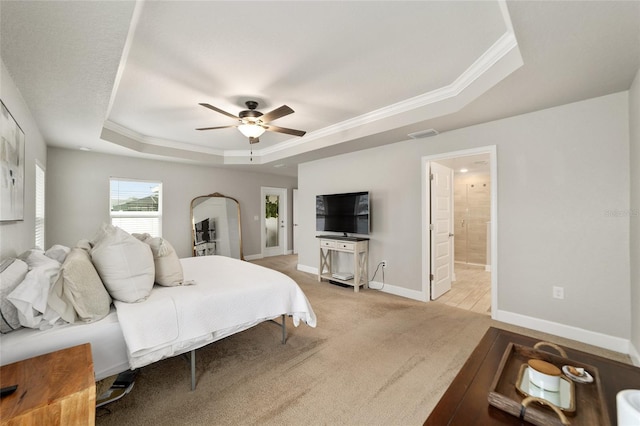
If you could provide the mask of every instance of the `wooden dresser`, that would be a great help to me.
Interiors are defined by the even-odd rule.
[[[539,340],[520,334],[490,327],[485,335],[424,423],[425,426],[458,425],[526,425],[530,424],[489,404],[488,397],[491,386],[504,353],[509,343],[513,343],[533,347]],[[595,367],[599,370],[604,396],[604,403],[611,425],[617,424],[616,403],[616,396],[619,391],[626,389],[637,389],[640,383],[640,368],[584,352],[565,347],[569,358]],[[570,419],[573,425],[590,424],[578,421],[578,416]]]
[[[0,385],[4,387],[17,384],[17,389],[13,394],[3,397],[0,403],[0,425],[95,425],[95,403],[96,399],[94,373],[90,344],[87,343],[0,367]]]

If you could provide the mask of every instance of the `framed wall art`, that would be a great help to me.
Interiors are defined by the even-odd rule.
[[[0,221],[19,221],[24,219],[24,187],[25,165],[25,136],[22,130],[2,101],[0,101],[1,106],[0,117],[0,173]]]

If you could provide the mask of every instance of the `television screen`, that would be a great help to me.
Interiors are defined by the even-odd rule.
[[[197,245],[201,243],[210,241],[209,219],[205,219],[195,224],[195,241]]]
[[[356,193],[350,193],[323,195],[316,196],[316,231],[324,231],[361,234],[369,234],[370,228],[370,213],[369,192],[358,192]]]

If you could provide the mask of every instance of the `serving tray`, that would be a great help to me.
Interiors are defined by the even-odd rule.
[[[607,425],[611,424],[605,404],[600,377],[597,368],[580,362],[568,359],[561,348],[541,341],[533,348],[511,343],[507,347],[499,365],[488,396],[489,404],[497,408],[536,425],[561,425],[565,424],[582,425]],[[546,400],[525,395],[518,390],[522,380],[523,366],[530,359],[539,359],[552,363],[560,369],[567,364],[577,367],[581,367],[588,371],[594,379],[593,383],[573,383],[573,406],[569,409],[562,410]],[[559,356],[539,349],[543,345],[556,347],[563,356]]]

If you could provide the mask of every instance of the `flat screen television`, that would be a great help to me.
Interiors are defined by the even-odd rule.
[[[357,192],[353,193],[348,193],[321,195],[316,196],[316,231],[339,232],[346,234],[356,234],[367,235],[370,231],[370,201],[369,192]]]

